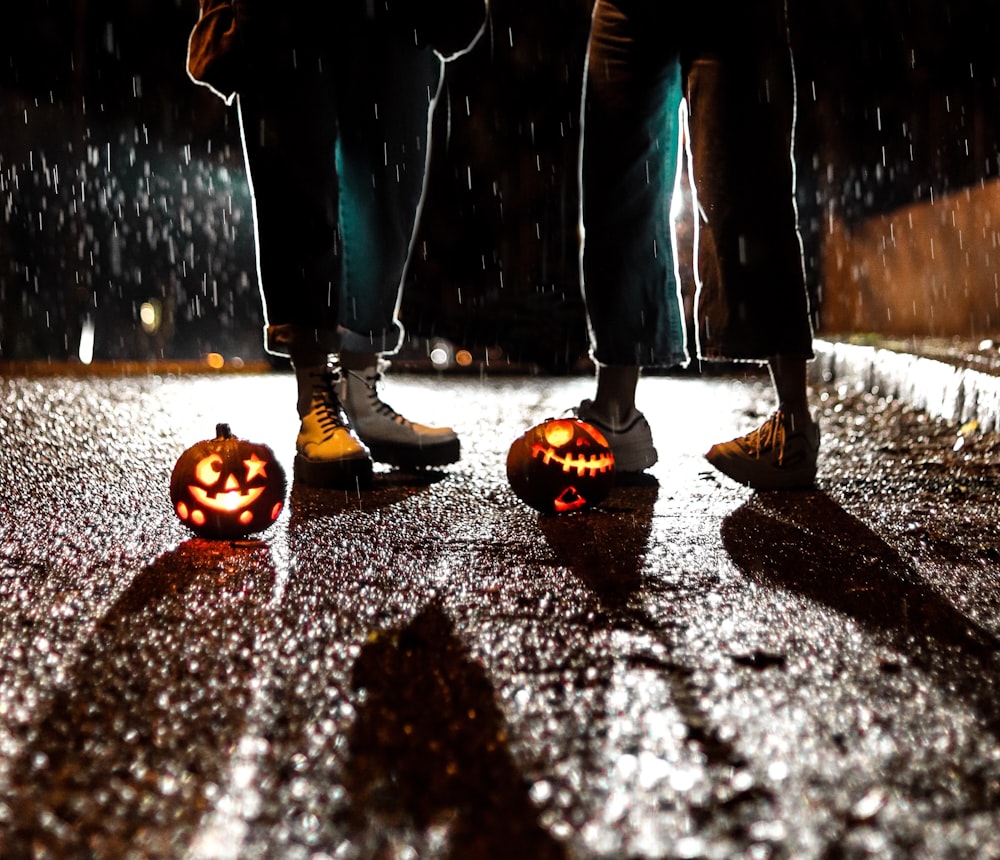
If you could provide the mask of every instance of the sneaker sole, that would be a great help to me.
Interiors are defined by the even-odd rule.
[[[455,438],[443,442],[429,445],[419,446],[375,442],[361,439],[369,450],[373,460],[405,469],[417,469],[443,466],[457,462],[460,458],[460,440]]]
[[[751,471],[743,461],[732,459],[711,449],[705,456],[706,460],[720,472],[742,486],[762,491],[797,490],[815,489],[816,468],[798,472],[782,472],[778,470],[769,470]]]
[[[311,460],[297,453],[293,462],[293,474],[295,479],[307,485],[320,488],[355,489],[359,487],[366,488],[372,484],[373,474],[372,462],[368,457],[347,458],[325,461]]]

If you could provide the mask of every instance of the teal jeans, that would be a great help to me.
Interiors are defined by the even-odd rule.
[[[443,61],[432,49],[415,44],[412,29],[396,26],[390,18],[366,10],[380,4],[339,3],[337,16],[304,17],[300,4],[275,4],[266,21],[254,20],[259,33],[266,35],[266,50],[259,50],[252,77],[238,94],[239,115],[255,221],[258,273],[266,320],[265,341],[269,352],[313,357],[341,351],[391,353],[398,348],[403,333],[397,317],[400,292],[421,203],[429,150],[429,120],[442,78]]]

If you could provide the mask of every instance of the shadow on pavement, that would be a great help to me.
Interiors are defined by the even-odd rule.
[[[671,620],[668,624],[650,615],[641,604],[645,593],[658,588],[655,571],[650,572],[646,558],[659,486],[655,480],[633,480],[617,487],[600,510],[573,516],[539,516],[539,526],[560,561],[596,596],[599,606],[592,623],[595,629],[617,629],[642,633],[663,646],[665,656],[657,656],[641,649],[627,657],[630,667],[654,671],[670,686],[671,700],[686,728],[687,738],[702,750],[706,764],[728,773],[747,764],[745,756],[717,730],[704,710],[701,691],[693,681],[694,669],[669,657],[676,647],[674,637],[677,626],[684,626],[682,621]],[[755,819],[748,809],[767,807],[774,799],[768,787],[754,786],[737,794],[724,810],[714,810],[715,817],[729,819],[733,833],[742,832],[746,821]],[[613,665],[606,655],[598,651],[589,656],[590,665],[600,670],[599,678],[594,681],[610,691]]]
[[[653,511],[659,490],[655,482],[616,488],[599,509],[576,514],[539,516],[538,525],[560,562],[597,596],[603,610],[613,613],[626,609],[643,582],[642,575],[647,547],[651,531]]]
[[[723,545],[736,565],[750,578],[763,585],[799,593],[861,623],[929,674],[941,689],[954,692],[979,710],[994,735],[1000,737],[996,698],[981,678],[995,677],[1000,640],[951,605],[921,578],[918,571],[872,530],[819,490],[799,493],[759,493],[725,519],[721,528]],[[973,664],[967,669],[947,649],[956,649]],[[899,666],[885,666],[886,671],[898,670]]]
[[[267,545],[254,541],[236,544],[194,539],[165,554],[139,573],[100,621],[82,647],[70,675],[36,716],[21,753],[11,766],[10,822],[6,843],[0,838],[2,857],[178,856],[203,817],[209,798],[230,765],[230,748],[243,731],[253,669],[255,610],[270,599],[275,577]]]
[[[358,833],[368,828],[369,838],[378,841],[399,827],[442,828],[453,858],[562,858],[565,850],[538,823],[538,811],[528,798],[528,788],[508,750],[503,718],[495,702],[493,689],[482,668],[470,657],[445,614],[434,605],[423,608],[409,624],[397,630],[373,632],[354,665],[352,682],[360,702],[349,737],[349,758],[343,780],[350,796],[351,829]],[[375,844],[371,856],[389,856],[391,845]]]
[[[396,470],[375,473],[372,487],[363,490],[315,488],[296,480],[292,486],[289,498],[293,524],[321,517],[327,517],[358,510],[376,510],[390,507],[422,493],[435,484],[448,477],[450,472],[439,470],[423,470],[411,472]]]

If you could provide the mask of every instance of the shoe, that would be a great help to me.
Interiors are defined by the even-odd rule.
[[[595,414],[592,400],[586,399],[574,411],[579,419],[597,428],[607,439],[615,458],[615,468],[617,473],[639,473],[649,468],[657,462],[658,456],[652,441],[651,427],[642,413],[634,409],[626,421],[613,426]]]
[[[300,428],[297,436],[294,469],[295,478],[311,486],[329,488],[335,487],[352,488],[369,485],[372,479],[373,465],[369,451],[350,428],[335,392],[336,377],[326,366],[296,370],[300,394],[299,398]]]
[[[791,419],[779,410],[757,429],[748,434],[730,441],[713,445],[706,455],[707,460],[720,471],[737,482],[759,490],[804,489],[813,487],[816,475],[819,445],[819,426],[810,418],[805,426],[793,426]]]
[[[361,441],[369,448],[373,460],[407,469],[445,466],[460,459],[460,442],[453,429],[445,427],[433,427],[413,422],[405,418],[380,399],[377,387],[383,376],[378,366],[358,370],[342,369],[337,393],[350,422]]]

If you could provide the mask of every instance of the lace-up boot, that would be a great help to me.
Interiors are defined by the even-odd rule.
[[[342,364],[337,393],[351,425],[360,439],[369,449],[374,460],[406,469],[437,467],[456,462],[460,456],[460,442],[453,430],[447,427],[433,427],[410,421],[380,399],[378,388],[386,362],[378,362],[359,368],[352,367],[349,361]]]
[[[325,364],[295,369],[298,388],[298,411],[301,421],[296,443],[294,470],[295,478],[310,486],[351,488],[370,484],[372,476],[372,460],[368,450],[351,429],[343,411],[336,392],[338,375]]]

